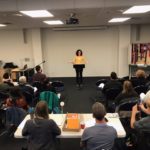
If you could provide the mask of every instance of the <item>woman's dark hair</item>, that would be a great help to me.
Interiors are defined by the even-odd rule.
[[[9,79],[10,75],[9,77],[9,73],[4,73],[3,78],[5,79]]]
[[[41,68],[38,64],[35,69],[36,69],[37,72],[39,72]]]
[[[111,72],[111,79],[115,79],[113,80],[118,79],[117,74],[115,72]]]
[[[76,56],[79,56],[79,51],[81,53],[81,57],[83,53],[81,49],[78,49],[76,52]]]
[[[45,101],[41,101],[37,103],[35,109],[35,117],[41,117],[45,119],[49,119],[48,108],[47,103]]]
[[[131,82],[127,80],[128,81],[124,81],[123,85],[123,89],[122,93],[128,93],[128,94],[133,92],[134,90]]]
[[[93,103],[92,109],[93,117],[100,121],[103,119],[104,119],[104,117],[106,114],[106,110],[103,104],[102,104],[98,102],[97,101],[94,105]]]

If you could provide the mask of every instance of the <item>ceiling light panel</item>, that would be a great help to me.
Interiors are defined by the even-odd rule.
[[[60,20],[54,20],[48,21],[49,20],[45,21],[42,21],[45,23],[51,25],[60,25],[64,23]]]
[[[0,27],[4,27],[8,25],[2,24],[0,24]]]
[[[145,13],[149,11],[150,11],[150,5],[143,5],[139,6],[134,6],[130,8],[124,12],[122,13],[125,14],[132,14],[141,13]]]
[[[36,18],[49,17],[53,17],[53,14],[52,14],[46,10],[32,10],[28,11],[20,11],[21,13],[31,17]]]
[[[127,17],[129,18],[113,18],[107,22],[113,23],[122,22],[129,20],[131,18]]]

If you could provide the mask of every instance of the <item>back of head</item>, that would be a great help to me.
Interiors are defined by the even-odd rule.
[[[115,80],[116,79],[118,78],[116,73],[115,72],[111,72],[111,76],[110,74],[111,79]]]
[[[4,73],[3,78],[4,79],[10,79],[9,73]]]
[[[37,73],[38,72],[42,69],[41,68],[38,64],[35,69],[36,69]]]
[[[41,117],[45,119],[48,119],[49,118],[48,111],[48,107],[46,102],[45,101],[41,101],[37,103],[35,109],[35,116],[37,117]]]
[[[25,84],[27,81],[25,76],[21,76],[19,79],[19,83],[21,84]]]
[[[10,76],[9,73],[5,72],[7,73],[4,73],[3,78],[3,82],[11,82]]]
[[[102,104],[98,102],[97,101],[94,105],[93,103],[92,109],[93,117],[100,121],[103,119],[106,114],[106,110],[103,104]]]
[[[131,82],[129,81],[124,81],[123,86],[123,93],[129,93],[133,91],[133,87]]]
[[[145,72],[144,70],[140,69],[136,71],[136,77],[139,78],[145,78],[146,77]]]

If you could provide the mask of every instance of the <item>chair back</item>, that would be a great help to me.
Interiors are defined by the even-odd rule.
[[[25,91],[23,91],[23,96],[24,96],[27,103],[28,104],[31,106],[33,101],[33,97],[29,92]]]
[[[48,105],[49,110],[54,113],[60,113],[61,112],[59,108],[59,99],[57,95],[53,92],[49,91],[45,91],[40,93],[40,98],[39,99],[43,101],[46,101]]]
[[[141,93],[145,93],[145,95],[147,91],[147,87],[145,85],[142,85],[134,87],[134,89],[140,96]]]
[[[61,81],[55,81],[50,84],[55,88],[56,92],[60,92],[64,91],[64,83]]]
[[[121,118],[130,118],[131,116],[132,107],[136,104],[137,104],[139,98],[133,97],[134,98],[130,98],[122,100],[124,102],[121,103],[120,101],[120,103],[116,108],[115,112],[118,113]]]
[[[32,86],[37,88],[39,92],[40,91],[42,90],[42,86],[41,82],[37,81],[34,81],[32,84]]]
[[[107,81],[107,79],[101,79],[97,81],[96,84],[97,88],[101,83],[104,83],[104,85]]]
[[[107,89],[105,92],[106,99],[110,101],[110,100],[114,100],[116,97],[121,91],[121,89],[117,88],[109,88],[111,89]]]
[[[141,131],[141,128],[138,132],[137,141],[137,150],[149,150],[150,148],[150,130],[144,130],[142,129]]]
[[[18,108],[18,107],[13,106],[6,109],[6,124],[11,126],[12,125],[16,126],[17,127],[22,121],[26,115],[26,113],[22,108]]]

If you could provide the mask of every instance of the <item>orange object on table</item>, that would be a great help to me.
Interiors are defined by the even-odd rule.
[[[69,113],[66,115],[66,120],[65,127],[64,131],[65,130],[68,131],[66,130],[71,131],[79,131],[80,129],[80,124],[79,115],[76,113]]]

